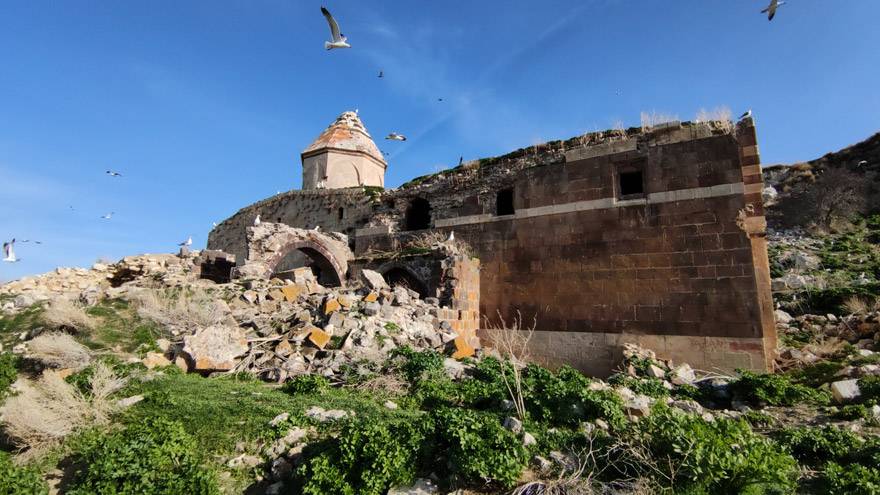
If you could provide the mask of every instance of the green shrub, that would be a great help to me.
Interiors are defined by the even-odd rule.
[[[31,495],[39,495],[48,494],[48,488],[39,471],[33,468],[16,466],[12,461],[11,456],[5,452],[0,451],[0,494]]]
[[[880,493],[880,471],[875,467],[864,466],[857,464],[842,465],[835,462],[830,462],[826,466],[823,478],[825,485],[825,493],[832,495],[875,495]]]
[[[461,408],[442,408],[433,412],[436,423],[436,448],[438,453],[444,455],[451,479],[469,483],[495,481],[507,487],[512,486],[520,476],[527,463],[528,455],[520,439],[502,426],[501,417],[494,414]]]
[[[2,352],[4,353],[0,353],[0,403],[4,399],[9,392],[11,385],[15,382],[17,375],[17,360],[16,356],[10,353]]]
[[[857,383],[862,394],[859,400],[864,401],[880,400],[880,376],[867,376],[859,379]]]
[[[624,374],[614,374],[609,379],[609,383],[616,386],[622,386],[627,388],[638,394],[640,394],[655,398],[664,398],[669,396],[671,391],[665,387],[662,380],[655,378],[640,378],[634,377]]]
[[[318,394],[322,394],[332,387],[327,378],[323,376],[314,374],[306,374],[297,376],[285,383],[282,387],[282,391],[293,395]]]
[[[784,429],[776,434],[776,438],[780,445],[784,446],[800,463],[812,466],[818,466],[832,460],[838,460],[860,448],[862,443],[861,439],[851,431],[828,425],[820,428],[814,427],[801,427]]]
[[[873,418],[873,413],[863,404],[850,404],[842,407],[832,415],[833,418],[841,420],[852,421],[862,419],[868,420]]]
[[[662,469],[669,469],[669,474],[656,478],[662,484],[669,483],[677,492],[709,494],[722,493],[747,493],[751,494],[790,493],[794,490],[797,477],[797,465],[794,459],[771,441],[753,432],[745,421],[722,419],[708,422],[698,417],[674,411],[664,406],[657,406],[648,418],[636,424],[636,434]],[[652,469],[646,469],[645,474],[650,474]]]
[[[149,418],[123,430],[104,435],[95,435],[85,440],[78,457],[83,468],[76,475],[72,488],[68,493],[72,495],[111,494],[174,494],[181,493],[210,495],[219,494],[214,472],[202,466],[203,460],[199,457],[200,447],[185,431],[181,423],[162,419]]]
[[[419,464],[426,435],[431,431],[431,422],[426,418],[411,418],[407,417],[389,420],[361,419],[346,423],[337,437],[307,448],[304,454],[305,460],[295,475],[303,493],[309,495],[337,494],[348,495],[384,495],[391,486],[411,482]]]
[[[749,410],[742,416],[752,427],[765,428],[772,426],[776,422],[775,418],[761,411],[755,410]]]
[[[616,428],[625,423],[623,403],[619,396],[611,390],[589,390],[590,379],[571,367],[564,366],[555,374],[545,368],[535,365],[529,365],[524,372],[523,378],[526,407],[531,419],[557,426],[575,426],[584,421],[603,419]]]
[[[800,403],[828,404],[830,400],[830,393],[794,383],[791,378],[785,375],[755,373],[738,369],[740,378],[730,384],[734,397],[756,406],[772,405],[777,406],[790,406]]]
[[[424,376],[435,374],[443,370],[443,355],[433,350],[415,351],[408,347],[401,347],[394,350],[392,356],[404,358],[399,369],[410,382],[416,382]]]

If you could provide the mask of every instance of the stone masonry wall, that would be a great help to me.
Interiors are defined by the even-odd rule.
[[[277,195],[244,208],[221,223],[210,232],[208,239],[208,249],[224,251],[235,255],[237,264],[242,265],[247,256],[246,229],[252,225],[258,213],[264,222],[281,223],[297,228],[312,229],[319,225],[323,230],[352,234],[356,228],[364,226],[372,214],[372,197],[359,187],[350,189],[291,191]]]

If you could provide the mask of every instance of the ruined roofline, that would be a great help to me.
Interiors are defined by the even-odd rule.
[[[546,165],[590,157],[596,157],[619,153],[619,147],[609,145],[631,141],[647,146],[688,141],[716,136],[733,134],[736,126],[734,122],[722,120],[714,120],[705,122],[673,121],[649,127],[631,127],[627,129],[613,129],[588,133],[564,140],[555,140],[519,149],[503,155],[468,161],[459,166],[436,173],[417,177],[399,186],[396,190],[405,190],[422,185],[432,180],[504,163],[510,164],[520,161],[516,170],[541,165]],[[670,139],[670,135],[679,132],[678,139]],[[680,135],[682,130],[690,132],[687,136]],[[609,149],[600,149],[604,145]]]
[[[286,198],[303,197],[329,197],[333,196],[346,198],[355,197],[371,198],[385,189],[375,186],[355,186],[357,187],[326,189],[311,189],[307,190],[297,189],[291,190],[274,195],[239,209],[239,210],[218,224],[213,230],[223,225],[227,222],[244,214],[248,213],[275,202]]]

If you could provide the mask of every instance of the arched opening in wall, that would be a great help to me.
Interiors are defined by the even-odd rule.
[[[337,275],[336,271],[328,259],[318,251],[314,249],[306,247],[294,249],[287,253],[276,266],[272,274],[272,278],[279,278],[283,280],[293,280],[295,270],[304,267],[308,267],[320,285],[327,287],[337,287],[341,286],[342,282]]]
[[[399,267],[395,267],[385,272],[383,276],[390,287],[401,286],[412,290],[418,293],[421,298],[430,297],[431,295],[426,284],[408,270]]]
[[[429,201],[423,198],[414,198],[407,209],[405,218],[406,224],[406,230],[422,230],[430,228],[431,224],[431,207]]]

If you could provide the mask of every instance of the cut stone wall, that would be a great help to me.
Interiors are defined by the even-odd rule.
[[[373,198],[361,188],[348,189],[299,191],[285,192],[244,208],[215,227],[208,236],[208,249],[221,250],[234,255],[238,264],[242,265],[247,257],[247,228],[253,225],[255,217],[259,214],[263,222],[280,223],[309,230],[319,225],[323,230],[353,234],[355,229],[366,225],[372,213]]]
[[[471,163],[431,177],[420,178],[371,202],[350,200],[356,213],[344,221],[326,217],[332,229],[350,233],[357,258],[369,252],[398,251],[415,236],[436,232],[464,241],[479,260],[479,311],[474,318],[495,325],[498,313],[509,322],[519,314],[525,322],[537,322],[532,354],[550,363],[568,363],[596,374],[607,373],[616,362],[623,342],[645,343],[662,357],[686,360],[703,369],[767,368],[776,345],[767,257],[759,155],[753,120],[747,118],[732,129],[727,123],[666,124],[647,131],[638,129],[588,135],[520,150],[503,157]],[[321,210],[330,197],[300,197],[286,216],[294,226],[323,221]],[[428,230],[406,232],[406,212],[416,198],[430,203]],[[620,173],[641,173],[641,192],[624,194]],[[513,196],[513,213],[498,214],[497,194],[505,189]],[[465,297],[456,311],[472,311],[473,300]],[[232,240],[237,226],[222,229]],[[470,312],[456,319],[472,322]]]

